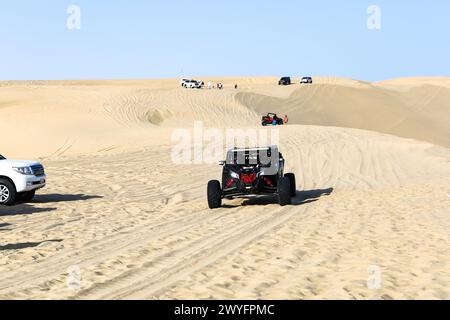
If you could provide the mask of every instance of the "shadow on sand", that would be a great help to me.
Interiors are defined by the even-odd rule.
[[[27,215],[35,214],[40,213],[44,213],[56,210],[56,208],[38,208],[26,203],[21,203],[14,206],[10,206],[0,207],[0,217],[5,216]]]
[[[32,202],[41,204],[50,203],[68,202],[85,201],[93,199],[100,199],[104,196],[92,195],[78,194],[74,195],[66,194],[48,194],[46,195],[37,195],[34,201]]]
[[[37,195],[33,201],[29,203],[19,202],[13,206],[0,206],[0,217],[3,216],[28,215],[39,213],[44,213],[53,211],[58,208],[52,207],[46,208],[36,207],[32,204],[51,204],[64,202],[68,202],[85,201],[93,199],[100,199],[104,197],[96,195],[89,195],[79,194],[75,195],[61,194],[49,194],[47,195]]]
[[[0,223],[0,232],[2,231],[6,231],[11,230],[6,228],[12,225],[8,223]]]
[[[305,191],[297,191],[297,195],[296,196],[293,200],[293,205],[300,205],[317,201],[323,196],[327,196],[331,195],[334,191],[334,188],[328,188],[326,189],[321,189]]]
[[[298,206],[314,202],[319,200],[323,196],[327,196],[332,194],[334,190],[332,187],[327,189],[323,189],[304,191],[297,191],[296,196],[292,200],[291,206]],[[279,203],[278,202],[277,196],[258,196],[256,197],[243,198],[245,199],[241,205],[223,205],[223,208],[235,208],[243,206],[264,206],[271,205]]]
[[[58,240],[48,240],[40,242],[16,243],[18,244],[9,244],[1,246],[0,247],[0,251],[15,250],[19,250],[23,249],[32,248],[36,247],[44,243],[49,243],[54,242],[58,243],[64,241],[60,239],[56,239]]]

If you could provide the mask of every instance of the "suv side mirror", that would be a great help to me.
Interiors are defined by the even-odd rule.
[[[220,161],[219,164],[220,166],[224,166],[226,163],[226,161]]]

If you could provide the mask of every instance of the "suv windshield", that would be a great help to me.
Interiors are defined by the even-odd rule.
[[[0,156],[0,160],[6,160],[6,158],[1,155]]]

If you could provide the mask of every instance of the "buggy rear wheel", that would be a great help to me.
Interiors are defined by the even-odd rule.
[[[291,186],[290,181],[288,177],[284,177],[279,181],[278,192],[279,204],[282,206],[290,205],[292,203],[291,192]]]
[[[208,204],[210,209],[216,209],[221,207],[222,205],[222,192],[220,182],[216,180],[213,180],[208,183],[207,195],[208,199]]]
[[[284,175],[289,179],[290,183],[290,187],[291,197],[295,197],[297,192],[296,185],[296,179],[295,174],[291,173],[288,173]]]

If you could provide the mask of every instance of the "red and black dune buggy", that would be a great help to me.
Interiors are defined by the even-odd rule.
[[[250,196],[267,195],[274,195],[278,196],[278,202],[282,206],[291,204],[291,200],[296,194],[296,186],[295,175],[291,173],[284,173],[285,160],[279,151],[277,146],[252,149],[234,149],[229,151],[227,155],[227,160],[220,163],[223,167],[222,182],[215,180],[209,182],[207,191],[209,207],[212,209],[221,208],[223,199],[231,199]]]
[[[282,125],[284,125],[284,121],[283,119],[278,117],[277,114],[273,113],[268,113],[267,115],[262,117],[262,126]]]

